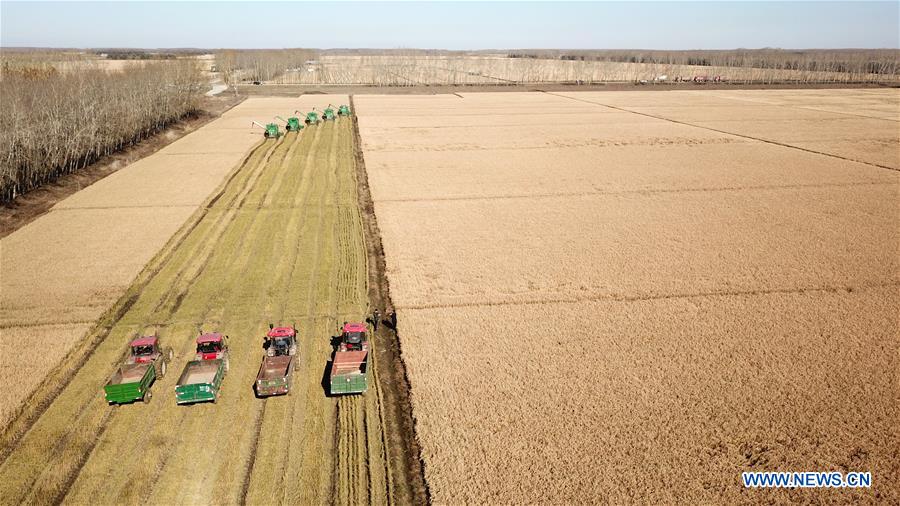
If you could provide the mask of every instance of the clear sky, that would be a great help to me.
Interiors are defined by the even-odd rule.
[[[0,0],[0,46],[76,47],[213,48],[348,47],[387,48],[497,49],[512,48],[572,48],[716,49],[773,47],[790,48],[900,48],[900,2],[835,1],[757,2],[728,1],[706,2],[595,2],[573,3],[514,2],[414,3],[376,2],[277,2],[16,2]]]

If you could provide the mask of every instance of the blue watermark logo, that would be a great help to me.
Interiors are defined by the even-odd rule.
[[[872,478],[870,472],[850,472],[846,473],[836,472],[742,472],[742,479],[745,488],[871,488]]]

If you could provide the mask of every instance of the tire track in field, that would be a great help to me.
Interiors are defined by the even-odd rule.
[[[262,406],[258,415],[250,458],[243,480],[240,492],[240,502],[246,505],[257,458],[258,446],[262,433],[267,411],[268,399],[261,399]],[[300,173],[302,191],[295,192],[295,198],[302,202],[306,202],[312,189],[311,178],[311,170],[308,164],[319,140],[321,130],[317,129],[312,136],[311,144],[307,149],[306,157],[297,169]],[[288,269],[287,281],[279,292],[290,293],[290,288],[293,284],[297,260],[300,255],[300,247],[303,243],[302,238],[298,237],[286,265]],[[277,299],[277,310],[266,311],[277,316],[276,320],[286,324],[285,318],[286,300],[284,296]],[[291,214],[288,225],[288,230],[297,229],[301,216],[305,218],[308,212],[300,213],[296,212]],[[294,169],[289,166],[282,169],[279,173],[273,186],[281,188],[281,184],[287,172]],[[299,362],[305,352],[305,348],[301,345],[294,362]],[[265,208],[272,206],[273,197],[270,193],[265,200]],[[289,440],[293,431],[287,430],[282,425],[282,432]],[[294,155],[293,149],[286,160],[291,160]],[[297,374],[298,364],[294,363],[294,374]],[[296,206],[296,208],[308,211],[305,207]],[[293,384],[297,379],[293,378],[291,390],[293,390]],[[292,407],[296,407],[296,401],[291,403]],[[290,420],[294,419],[292,408]],[[286,479],[282,474],[282,485]],[[304,186],[303,182],[310,182]]]
[[[55,444],[51,453],[58,456],[72,445],[68,444],[76,437],[74,444],[78,445],[78,436],[91,428],[94,435],[85,443],[80,443],[81,449],[75,452],[78,456],[73,467],[71,459],[54,459],[46,462],[42,471],[30,475],[34,477],[26,487],[26,496],[37,502],[60,502],[76,479],[82,467],[86,464],[109,424],[112,411],[96,396],[90,396],[92,402],[82,402],[79,410],[75,415],[69,417],[70,423],[69,428]],[[193,232],[206,215],[204,211],[198,220],[189,226],[189,230]],[[126,310],[106,334],[108,338],[113,328],[123,321],[128,312]],[[118,366],[122,356],[119,352],[114,362],[110,365],[111,370]],[[162,267],[151,276],[147,284],[163,269]],[[182,241],[191,234],[181,234],[178,239]],[[166,248],[168,252],[174,252],[174,248]],[[254,158],[252,153],[245,161]],[[168,294],[176,289],[173,285]],[[169,264],[170,258],[162,263]],[[221,192],[227,191],[227,184]],[[133,303],[128,305],[129,311],[133,305]],[[236,173],[242,172],[242,166]]]
[[[311,361],[320,355],[320,343],[317,333],[318,320],[313,315],[318,313],[319,302],[316,297],[321,280],[323,239],[325,231],[325,210],[331,187],[327,179],[323,180],[321,176],[313,179],[320,182],[315,231],[313,242],[313,256],[310,263],[312,267],[307,282],[306,309],[308,333],[311,337],[306,371],[307,381],[318,378],[316,362]],[[292,435],[283,453],[281,500],[282,504],[291,504],[301,499],[304,490],[291,490],[290,485],[299,483],[289,479],[289,473],[293,471],[291,455],[294,448]],[[338,133],[333,123],[326,123],[318,127],[324,130],[327,125],[329,137],[324,148],[329,159],[335,147]],[[301,410],[299,425],[303,431],[302,443],[316,427],[310,427],[306,422],[306,410]],[[304,474],[304,455],[301,451],[300,459],[296,459],[296,474],[300,475],[316,473],[316,468]],[[310,171],[320,174],[321,168],[312,162],[317,161],[315,155],[320,153],[310,152]],[[314,396],[318,394],[314,387],[311,393],[308,382],[303,391]],[[292,417],[296,410],[296,403],[292,412]],[[310,406],[309,398],[305,405]]]

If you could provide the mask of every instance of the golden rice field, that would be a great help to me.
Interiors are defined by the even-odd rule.
[[[355,97],[365,159],[383,243],[431,498],[435,504],[610,503],[715,504],[787,502],[900,503],[900,318],[900,90],[872,90],[711,91],[525,93]],[[872,488],[750,490],[741,485],[741,471],[871,471]]]

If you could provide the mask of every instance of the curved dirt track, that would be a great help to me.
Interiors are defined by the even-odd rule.
[[[363,319],[368,312],[366,241],[358,204],[351,119],[341,119],[261,143],[232,175],[221,191],[148,267],[120,303],[106,329],[99,327],[90,341],[94,346],[70,381],[21,436],[6,434],[0,470],[0,503],[111,504],[153,503],[346,504],[390,504],[408,485],[395,478],[387,457],[379,381],[362,397],[326,398],[322,383],[331,350],[331,338],[342,321]],[[168,375],[154,385],[152,403],[113,407],[106,406],[101,388],[115,367],[130,335],[155,331],[176,353]],[[197,327],[230,335],[231,360],[218,403],[176,407],[172,393],[181,368],[192,356]],[[256,400],[251,387],[262,355],[262,338],[269,322],[297,325],[301,346],[292,395]]]

